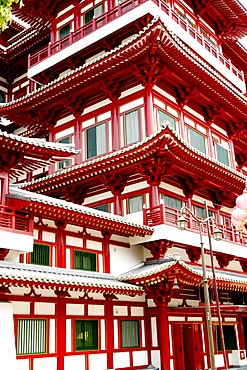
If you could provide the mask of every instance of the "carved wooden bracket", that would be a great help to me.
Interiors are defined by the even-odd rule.
[[[73,185],[68,188],[64,188],[63,191],[62,190],[65,199],[74,203],[81,205],[84,201],[87,195],[87,190],[81,186],[80,186]]]
[[[230,262],[234,260],[234,256],[228,255],[227,254],[215,253],[216,259],[220,267],[223,268],[227,267]]]
[[[64,290],[56,290],[54,291],[55,295],[57,295],[58,298],[62,298],[71,297],[71,296],[68,291]]]
[[[103,182],[106,187],[110,189],[110,190],[114,196],[119,196],[123,192],[126,182],[126,181],[125,177],[119,174],[108,174],[110,175],[105,175],[102,179]]]
[[[164,258],[165,255],[168,249],[169,248],[173,246],[173,242],[169,240],[163,239],[159,240],[157,240],[145,243],[144,246],[146,248],[152,253],[153,257],[153,259],[157,259]]]
[[[140,174],[146,178],[147,183],[151,186],[159,186],[162,179],[162,176],[167,176],[171,174],[172,172],[172,164],[173,163],[169,162],[164,163],[164,159],[161,157],[154,156],[151,162],[144,164],[144,163],[137,166],[137,170]]]
[[[33,286],[30,288],[30,292],[28,293],[24,293],[24,297],[25,296],[29,297],[33,295],[35,297],[40,297],[41,295],[42,294],[37,294],[34,287]]]
[[[241,266],[242,270],[242,271],[246,273],[247,271],[247,260],[245,259],[240,259],[239,262]]]
[[[146,293],[148,299],[153,299],[153,300],[158,307],[166,307],[169,303],[171,300],[174,291],[172,290],[173,285],[172,281],[168,282],[169,281],[163,281],[154,286],[145,286]]]
[[[88,294],[88,292],[85,292],[83,296],[79,296],[79,299],[84,299],[93,300],[93,297],[90,297]]]
[[[179,105],[182,107],[187,104],[190,99],[199,95],[200,95],[200,93],[194,86],[186,85],[182,85],[176,88],[175,89],[176,99]]]
[[[122,84],[120,81],[114,80],[105,80],[107,81],[103,81],[100,83],[100,87],[101,89],[111,101],[115,101],[116,100],[120,97],[121,93]]]
[[[179,177],[179,180],[184,194],[186,198],[192,198],[194,194],[196,191],[204,186],[204,179],[202,178],[193,178],[189,176],[185,177]]]
[[[204,113],[204,116],[205,120],[208,124],[212,124],[219,115],[221,117],[225,115],[225,110],[221,107],[217,105],[211,105],[209,106],[208,106],[203,109]]]
[[[201,256],[201,252],[199,248],[193,247],[186,247],[186,252],[191,262],[196,263],[194,262],[198,262]]]

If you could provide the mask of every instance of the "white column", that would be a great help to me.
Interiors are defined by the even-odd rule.
[[[1,370],[16,370],[17,368],[16,352],[15,343],[14,327],[13,316],[13,310],[11,302],[0,302],[0,347]]]

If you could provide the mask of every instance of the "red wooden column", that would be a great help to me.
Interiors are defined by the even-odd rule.
[[[64,370],[64,357],[66,353],[66,302],[63,297],[58,295],[58,297],[56,305],[56,330],[57,338],[56,336],[57,350],[57,370]]]
[[[168,318],[167,309],[166,305],[161,305],[159,306],[158,306],[157,327],[158,344],[160,352],[160,370],[170,370],[170,346],[169,329],[169,325]]]
[[[65,229],[67,224],[65,222],[61,221],[56,221],[55,224],[57,228],[56,242],[57,244],[57,252],[56,254],[57,258],[56,265],[57,267],[66,268],[66,238]]]
[[[125,185],[125,179],[123,176],[112,173],[112,174],[104,176],[104,180],[105,186],[111,191],[114,197],[114,214],[122,216],[122,204],[120,196],[124,189]]]
[[[7,172],[3,171],[1,171],[0,174],[0,204],[5,205],[6,205],[6,194],[8,194],[9,190],[9,174]]]
[[[153,84],[151,83],[147,83],[145,86],[144,102],[145,116],[145,122],[146,136],[149,136],[154,133],[155,130],[154,125],[154,114],[153,95]]]
[[[109,243],[110,245],[110,240],[112,233],[111,233],[107,231],[102,231],[102,235],[104,239],[103,240],[102,244],[103,254],[103,259],[104,273],[110,273],[110,248]]]
[[[80,150],[82,146],[82,131],[80,125],[80,120],[78,115],[76,115],[75,119],[76,117],[74,128],[74,133],[75,149]],[[77,165],[81,163],[81,153],[80,153],[75,156],[75,164]]]
[[[111,112],[112,128],[112,150],[114,151],[119,149],[120,147],[119,128],[119,112],[118,101],[117,97],[113,99],[112,100],[112,108]]]
[[[104,294],[105,300],[106,298],[105,310],[105,314],[106,326],[105,324],[106,332],[106,340],[107,360],[107,369],[113,369],[113,362],[114,342],[114,327],[113,306],[113,302],[112,302],[115,298],[114,294]]]

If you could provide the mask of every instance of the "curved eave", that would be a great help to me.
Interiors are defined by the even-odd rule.
[[[159,266],[154,264],[152,267],[147,270],[137,272],[135,271],[131,271],[123,276],[118,278],[121,281],[129,282],[129,283],[144,287],[147,286],[153,286],[163,281],[169,280],[170,275],[177,278],[179,283],[194,286],[203,286],[203,273],[201,267],[191,265],[179,260],[177,261],[170,261]],[[245,274],[234,274],[228,273],[228,274],[218,270],[216,273],[217,289],[247,292],[247,279]],[[208,283],[210,287],[214,286],[213,276],[211,271],[207,271],[208,279]]]
[[[70,184],[87,181],[92,178],[96,181],[100,181],[101,177],[109,172],[116,172],[122,173],[124,170],[130,173],[131,171],[136,173],[136,165],[147,162],[156,154],[163,157],[164,163],[169,162],[178,167],[178,173],[182,173],[186,170],[211,182],[234,192],[239,193],[243,190],[245,181],[244,176],[236,171],[232,170],[207,156],[192,148],[187,144],[174,132],[168,126],[143,141],[137,144],[98,158],[53,174],[31,183],[23,184],[22,187],[26,190],[42,193],[53,191]]]
[[[225,107],[234,110],[243,120],[247,119],[246,105],[247,101],[238,90],[222,75],[195,53],[175,35],[167,30],[165,26],[161,21],[156,19],[147,27],[135,37],[125,44],[116,48],[102,57],[73,71],[66,76],[50,83],[44,86],[36,92],[28,95],[13,102],[2,104],[0,108],[0,114],[8,117],[16,114],[25,115],[19,118],[24,126],[30,125],[24,119],[26,112],[35,109],[40,109],[44,106],[54,106],[60,104],[68,94],[72,95],[83,91],[85,93],[94,87],[99,86],[100,82],[104,79],[114,75],[119,76],[125,74],[128,67],[131,74],[131,66],[143,60],[146,54],[150,52],[153,47],[157,48],[157,54],[162,62],[176,75],[184,76],[185,81],[197,87],[200,92],[208,97],[208,90],[211,94],[212,100]]]
[[[114,220],[114,214],[111,220],[106,217],[100,217],[96,215],[84,212],[78,212],[57,206],[43,203],[38,201],[31,201],[26,205],[24,205],[22,209],[31,213],[35,216],[41,216],[45,218],[63,221],[63,222],[79,226],[93,229],[99,231],[106,231],[113,234],[116,234],[127,237],[136,236],[144,236],[153,234],[153,229],[146,227],[146,228],[128,223],[122,223],[117,220],[118,219]]]

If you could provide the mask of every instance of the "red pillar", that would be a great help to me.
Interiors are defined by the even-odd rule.
[[[65,223],[62,221],[58,221],[55,223],[57,227],[56,243],[57,241],[57,261],[56,265],[57,267],[66,268],[66,237],[65,233],[66,223]]]
[[[110,239],[112,234],[106,231],[103,231],[102,234],[103,238],[104,238],[102,243],[103,253],[103,257],[104,273],[110,273],[110,248],[109,243],[110,245]]]
[[[181,107],[180,116],[180,134],[183,139],[187,141],[186,139],[185,132],[184,114],[184,112],[182,108]]]
[[[120,215],[121,217],[122,213],[122,203],[120,197],[120,195],[118,194],[114,194],[114,214],[116,215]]]
[[[155,207],[160,205],[160,201],[159,190],[158,185],[150,185],[150,208]]]
[[[168,320],[167,307],[165,306],[158,306],[157,327],[158,344],[160,352],[160,370],[170,370],[170,347],[169,328],[169,324]]]
[[[112,110],[111,114],[112,124],[112,150],[114,151],[119,149],[120,148],[119,129],[119,114],[118,101],[116,98],[112,100]]]
[[[57,341],[57,370],[64,370],[64,357],[66,353],[66,303],[64,299],[65,298],[58,298],[56,306],[56,321],[57,327],[56,325],[57,338],[56,343]]]
[[[113,308],[112,301],[114,297],[114,296],[109,295],[105,295],[106,301],[105,308],[106,326],[105,324],[106,330],[106,340],[107,360],[107,368],[109,369],[113,369],[113,362],[114,342],[114,325]]]
[[[8,194],[9,190],[9,174],[6,172],[0,172],[0,204],[5,205],[6,205],[6,194]]]
[[[74,127],[74,135],[75,145],[75,149],[81,149],[82,145],[81,129],[80,124],[79,117],[76,117],[76,119]],[[77,165],[81,163],[81,155],[80,153],[76,155],[75,160],[75,164]]]
[[[152,89],[153,85],[149,83],[150,84],[146,84],[145,89],[144,101],[145,117],[145,122],[146,136],[149,136],[154,133],[155,129],[154,128],[154,112],[153,97],[153,93]]]

